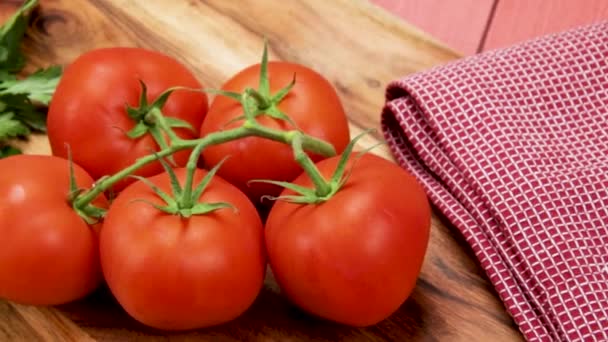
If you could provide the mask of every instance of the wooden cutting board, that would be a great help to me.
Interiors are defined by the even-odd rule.
[[[100,47],[117,46],[137,46],[158,50],[173,56],[191,68],[205,86],[216,87],[241,68],[259,61],[264,37],[269,38],[271,59],[280,59],[305,64],[324,74],[337,88],[349,115],[353,137],[365,128],[378,128],[386,84],[393,79],[458,58],[456,54],[434,42],[431,38],[380,9],[362,0],[256,0],[243,1],[223,0],[202,1],[186,0],[42,0],[40,8],[33,14],[24,48],[30,60],[28,70],[52,64],[67,64],[84,51]],[[375,326],[363,329],[350,328],[314,319],[294,308],[283,298],[270,274],[257,301],[244,315],[232,322],[218,327],[183,333],[168,333],[152,330],[137,323],[121,310],[106,289],[101,289],[86,299],[60,307],[40,308],[0,301],[0,341],[83,341],[90,340],[113,341],[148,340],[271,341],[325,340],[374,341],[436,340],[453,341],[510,341],[522,338],[466,244],[457,231],[435,214],[433,218],[430,245],[415,292],[393,316]],[[27,153],[48,154],[50,150],[45,136],[36,136],[24,145]],[[21,1],[3,0],[0,4],[0,18],[7,18]],[[379,129],[377,134],[362,141],[360,146],[369,146],[382,138]],[[388,159],[392,157],[386,147],[379,147],[374,152]]]

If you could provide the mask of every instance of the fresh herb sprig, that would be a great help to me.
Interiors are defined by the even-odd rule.
[[[27,0],[0,28],[0,158],[22,152],[10,144],[11,139],[28,137],[32,132],[46,132],[46,113],[45,109],[49,104],[62,73],[61,68],[57,66],[41,69],[26,77],[17,76],[23,69],[26,63],[26,59],[21,49],[21,44],[26,32],[28,19],[27,14],[38,4],[38,0]]]

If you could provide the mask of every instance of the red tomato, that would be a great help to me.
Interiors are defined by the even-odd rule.
[[[422,189],[411,175],[396,165],[378,157],[367,154],[360,159],[344,187],[328,201],[315,205],[301,205],[278,201],[270,211],[265,230],[266,243],[269,262],[279,286],[290,300],[302,309],[320,317],[341,323],[356,326],[366,326],[374,324],[388,317],[407,299],[413,289],[423,261],[429,237],[430,219],[430,207]],[[338,157],[321,161],[318,166],[323,175],[329,179],[337,164]],[[305,174],[295,180],[296,184],[313,187]],[[293,194],[290,190],[282,194]]]
[[[289,84],[296,74],[296,85],[277,107],[285,113],[306,133],[331,143],[338,153],[342,152],[350,140],[348,123],[342,104],[332,85],[318,73],[304,66],[285,62],[273,61],[268,64],[271,93],[275,92]],[[218,173],[222,177],[238,187],[257,202],[262,195],[278,195],[282,189],[273,185],[258,183],[247,185],[248,181],[254,179],[266,179],[291,181],[301,173],[301,169],[294,159],[291,146],[257,137],[250,137],[206,148],[203,152],[205,163],[210,167],[216,165],[226,156],[231,156],[222,166]],[[201,130],[201,136],[223,129],[236,127],[243,122],[237,122],[226,126],[226,123],[243,114],[243,109],[238,101],[222,96],[215,96]],[[223,85],[222,90],[241,92],[248,87],[258,88],[260,64],[244,69]],[[288,122],[260,115],[258,122],[265,126],[277,129],[289,130],[293,128]],[[315,161],[321,160],[321,156],[313,155]]]
[[[17,155],[0,160],[0,233],[2,244],[0,251],[0,297],[17,303],[40,305],[52,305],[65,303],[85,296],[97,287],[101,280],[99,261],[97,233],[78,216],[68,202],[69,188],[69,176],[68,161],[57,157],[28,155]],[[74,165],[75,177],[79,187],[90,187],[94,181],[81,167]],[[102,207],[106,205],[105,198],[101,197],[95,203]]]
[[[156,143],[149,133],[137,139],[131,139],[125,135],[135,125],[135,121],[128,117],[126,110],[126,103],[137,108],[142,90],[139,81],[143,81],[147,87],[148,103],[152,103],[165,89],[175,86],[201,88],[200,84],[188,69],[172,58],[159,53],[138,48],[105,48],[91,51],[82,55],[69,65],[61,79],[49,108],[47,123],[49,140],[54,155],[67,157],[66,143],[71,146],[74,161],[83,167],[95,178],[113,174],[130,165],[137,159],[159,149]],[[178,135],[185,138],[198,138],[198,131],[207,109],[207,97],[203,92],[175,91],[162,109],[165,115],[181,119],[192,125],[196,132],[181,128],[176,130]],[[162,172],[162,168],[159,163],[152,163],[137,171],[136,175],[149,176]],[[179,165],[185,165],[189,151],[183,151],[174,157]],[[115,190],[120,190],[134,179],[128,178],[115,186]]]
[[[142,323],[156,328],[170,330],[184,330],[204,327],[222,323],[236,318],[252,304],[262,287],[266,264],[263,246],[263,229],[261,221],[254,207],[247,197],[235,187],[215,176],[201,197],[200,202],[230,202],[237,210],[223,208],[208,214],[186,218],[161,212],[148,203],[134,200],[143,200],[160,205],[164,204],[152,190],[141,182],[134,183],[119,194],[108,212],[101,232],[100,245],[102,267],[106,281],[117,300],[130,315]],[[164,173],[149,179],[166,192],[171,192],[168,174]],[[186,173],[183,168],[175,171],[183,185]],[[195,181],[202,179],[206,171],[198,170],[195,176]]]

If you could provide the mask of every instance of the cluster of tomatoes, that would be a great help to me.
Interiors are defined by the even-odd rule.
[[[314,189],[312,182],[295,160],[291,146],[256,136],[233,140],[205,148],[202,153],[202,167],[193,174],[195,183],[206,177],[209,169],[228,157],[197,200],[201,203],[230,203],[203,214],[188,215],[170,214],[158,209],[166,202],[152,188],[175,193],[176,184],[158,161],[137,169],[134,174],[148,181],[125,178],[114,184],[112,199],[101,194],[92,204],[108,211],[100,222],[86,222],[74,209],[70,200],[105,176],[113,175],[161,147],[150,133],[133,138],[127,134],[135,125],[125,106],[137,107],[145,83],[149,103],[170,87],[203,88],[188,68],[169,56],[138,48],[108,48],[85,53],[67,67],[50,105],[47,124],[53,156],[20,155],[0,160],[0,235],[4,245],[0,250],[0,298],[33,305],[56,305],[86,296],[104,281],[123,308],[134,318],[152,327],[175,330],[200,328],[233,320],[251,306],[263,286],[268,263],[285,297],[307,312],[326,319],[354,326],[373,325],[394,313],[412,291],[422,263],[429,237],[430,211],[426,196],[414,178],[395,164],[370,154],[348,163],[348,177],[337,192],[325,200],[310,204],[279,200],[273,204],[264,223],[259,213],[261,197],[294,194],[273,184],[249,182],[254,179],[283,181]],[[221,87],[226,92],[239,93],[258,86],[261,72],[268,77],[270,94],[276,94],[296,77],[296,84],[277,102],[268,97],[267,109],[287,114],[289,121],[262,114],[255,119],[263,126],[283,130],[297,129],[332,144],[338,155],[330,158],[309,154],[322,176],[330,180],[350,139],[346,115],[333,86],[318,73],[305,66],[283,62],[256,64],[237,73]],[[161,109],[165,116],[186,122],[191,128],[177,126],[173,132],[182,139],[194,139],[237,126],[243,113],[242,103],[226,96],[215,96],[209,105],[206,93],[176,89]],[[188,175],[184,167],[191,150],[174,153],[176,179],[183,185]]]

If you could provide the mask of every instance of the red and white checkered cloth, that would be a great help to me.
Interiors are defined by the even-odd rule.
[[[536,39],[513,47],[477,55],[404,78],[389,85],[386,106],[382,115],[383,132],[398,162],[418,177],[435,205],[466,238],[505,305],[528,341],[608,341],[608,21]]]

